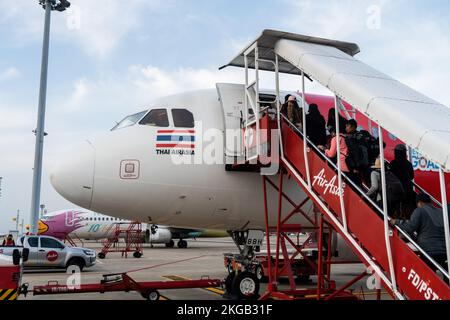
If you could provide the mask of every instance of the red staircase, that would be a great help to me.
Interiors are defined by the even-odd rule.
[[[76,240],[77,240],[81,243],[81,247],[84,247],[84,242],[77,236],[75,236],[75,239],[69,235],[66,235],[65,239],[64,240],[64,241],[69,243],[72,247],[77,247],[77,245],[75,241]]]
[[[142,224],[138,222],[133,222],[129,223],[116,223],[110,226],[108,230],[105,233],[106,239],[103,244],[104,245],[101,251],[98,255],[99,259],[104,259],[107,253],[112,252],[121,252],[123,257],[127,258],[129,252],[133,252],[133,256],[136,258],[140,258],[143,253],[143,244]],[[124,242],[120,242],[123,237]]]
[[[410,247],[401,237],[406,235],[399,228],[389,226],[392,268],[390,266],[385,233],[385,224],[382,212],[357,190],[347,178],[343,175],[343,206],[341,202],[337,170],[331,162],[323,156],[315,146],[308,143],[307,162],[305,162],[304,143],[301,132],[293,128],[283,117],[281,121],[282,153],[280,161],[280,172],[284,173],[293,178],[313,202],[325,221],[326,225],[331,227],[342,236],[364,264],[372,270],[380,279],[382,284],[395,299],[430,300],[450,300],[450,288]],[[272,268],[268,291],[264,297],[291,297],[298,293],[291,282],[291,290],[283,291],[278,289],[276,285],[277,277],[277,268],[275,264]],[[326,270],[325,278],[329,280],[329,270],[319,254],[318,273],[319,286],[323,280],[320,275]],[[279,232],[277,238],[277,251],[281,248],[285,255],[286,238]],[[336,291],[331,280],[327,290],[328,298],[343,293],[344,289]],[[281,230],[288,218],[282,219],[279,208],[278,229]],[[267,198],[265,197],[267,235],[273,227],[268,225]],[[285,196],[282,190],[283,174],[280,174],[280,184],[277,189],[280,193],[280,198]],[[311,184],[309,186],[305,163],[309,164],[309,173]],[[264,176],[264,192],[266,196],[266,181],[271,180]],[[322,230],[324,226],[322,220],[316,225]],[[364,274],[356,278],[353,284],[368,274]],[[266,122],[270,121],[266,115],[260,122]],[[320,287],[316,298],[322,298]],[[322,250],[323,243],[319,239],[319,245]]]

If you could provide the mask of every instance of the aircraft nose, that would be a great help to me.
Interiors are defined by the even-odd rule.
[[[95,147],[88,141],[85,142],[75,147],[70,151],[61,155],[61,158],[54,168],[51,172],[50,177],[51,184],[59,194],[69,201],[77,205],[87,209],[90,209],[92,199],[94,184]]]

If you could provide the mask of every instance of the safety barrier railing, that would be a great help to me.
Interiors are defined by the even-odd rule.
[[[399,227],[394,225],[393,228],[406,238],[406,240],[416,248],[420,254],[433,264],[435,268],[441,272],[446,278],[450,279],[448,271],[444,269],[433,259],[413,240],[411,236]],[[315,150],[316,153],[320,155],[327,164],[335,170],[338,171],[338,166],[329,158],[316,146],[307,138],[303,137],[303,132],[300,130],[281,113],[280,116],[290,127],[292,129],[311,147]],[[351,185],[358,194],[366,201],[371,205],[380,216],[384,216],[383,211],[364,191],[343,173],[342,172],[342,176],[345,180],[346,184]],[[389,222],[391,219],[389,216],[388,218]]]

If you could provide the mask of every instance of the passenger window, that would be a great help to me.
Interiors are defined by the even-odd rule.
[[[46,248],[59,249],[63,249],[64,247],[62,244],[57,241],[53,239],[47,238],[41,238],[41,248]]]
[[[193,114],[189,111],[185,109],[172,109],[172,114],[174,122],[174,126],[180,128],[194,128],[195,125],[194,120]]]
[[[38,247],[38,238],[36,237],[32,237],[28,239],[28,242],[29,246],[33,248]]]
[[[168,118],[167,111],[166,109],[154,109],[149,112],[139,124],[142,125],[152,126],[157,127],[169,127],[169,122]]]

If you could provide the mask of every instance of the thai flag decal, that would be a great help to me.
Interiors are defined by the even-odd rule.
[[[195,130],[157,130],[156,147],[158,149],[195,149]]]

